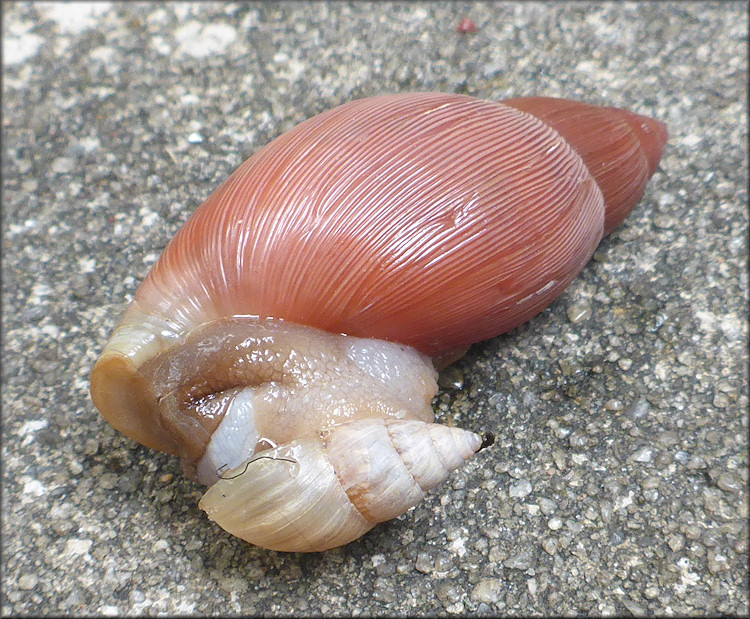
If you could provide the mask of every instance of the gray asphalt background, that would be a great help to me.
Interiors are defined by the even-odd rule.
[[[413,3],[299,3],[279,4],[3,4],[2,614],[455,614],[703,614],[748,612],[747,311],[747,3]],[[415,509],[346,547],[320,554],[284,554],[258,549],[219,530],[197,507],[202,488],[183,477],[177,460],[139,446],[111,429],[98,415],[87,394],[91,367],[138,284],[174,232],[241,161],[277,135],[316,113],[357,97],[413,90],[441,90],[496,100],[539,93],[621,106],[665,120],[672,135],[661,167],[627,223],[602,242],[593,260],[559,300],[524,327],[473,348],[465,359],[443,372],[436,408],[442,421],[497,434],[497,440]],[[461,35],[455,29],[464,15],[476,22],[478,33]]]

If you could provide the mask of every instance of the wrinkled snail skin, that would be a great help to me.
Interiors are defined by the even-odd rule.
[[[668,134],[662,123],[624,110],[550,98],[515,99],[500,103],[444,93],[412,93],[368,98],[347,103],[301,123],[251,156],[204,202],[172,240],[141,285],[93,369],[91,385],[92,400],[111,425],[142,444],[180,456],[186,474],[210,486],[200,505],[224,529],[257,545],[287,552],[325,550],[354,540],[376,524],[405,512],[481,447],[481,437],[471,432],[434,424],[431,400],[437,392],[436,370],[461,356],[472,343],[496,336],[525,322],[552,302],[586,264],[603,235],[615,228],[638,202],[659,162]]]

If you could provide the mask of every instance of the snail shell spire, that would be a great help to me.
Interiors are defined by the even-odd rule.
[[[581,102],[547,97],[528,97],[508,100],[505,104],[533,115],[560,133],[582,158],[603,193],[605,204],[605,222],[604,235],[611,233],[625,218],[642,198],[648,181],[656,171],[667,139],[667,128],[660,121],[619,108],[599,106]]]
[[[364,419],[345,423],[264,452],[237,469],[228,472],[206,492],[200,504],[209,517],[233,535],[269,549],[284,551],[324,550],[345,544],[361,536],[376,524],[396,517],[422,500],[426,492],[443,481],[480,448],[481,438],[476,434],[455,428],[413,420]]]

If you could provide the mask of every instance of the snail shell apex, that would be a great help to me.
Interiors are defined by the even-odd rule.
[[[667,132],[665,124],[623,109],[598,106],[575,101],[545,97],[527,97],[507,100],[505,104],[533,115],[552,127],[571,144],[581,157],[603,193],[606,208],[604,235],[608,235],[625,219],[642,197],[648,181],[656,171],[667,139]]]
[[[416,439],[414,448],[393,449],[405,429],[465,445],[451,461],[457,466],[478,448],[476,435],[435,426],[429,400],[437,391],[433,364],[456,358],[473,343],[503,333],[536,315],[560,294],[590,258],[601,238],[621,222],[642,196],[667,140],[666,127],[657,121],[623,110],[549,98],[514,99],[503,104],[443,93],[414,93],[355,100],[301,123],[251,156],[204,202],[171,241],[138,290],[93,370],[90,389],[94,403],[113,426],[145,445],[181,456],[186,473],[211,485],[201,504],[222,527],[264,547],[291,550],[321,550],[356,538],[380,520],[402,513],[451,467],[436,467],[435,446]],[[371,456],[357,460],[336,438],[357,435]],[[394,489],[383,483],[383,470],[396,481]],[[390,454],[382,466],[372,454]]]

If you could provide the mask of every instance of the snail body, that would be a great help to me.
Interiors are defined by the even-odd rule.
[[[145,445],[180,456],[186,473],[210,487],[200,504],[221,526],[254,544],[280,550],[323,550],[354,540],[377,523],[401,514],[481,447],[482,439],[475,433],[434,424],[430,401],[437,391],[435,367],[459,357],[472,343],[493,337],[526,321],[550,304],[586,264],[603,235],[616,227],[640,199],[667,140],[663,124],[623,110],[555,99],[515,99],[503,104],[443,93],[415,93],[356,100],[305,121],[252,155],[201,206],[175,236],[143,282],[92,371],[92,400],[112,426]]]

